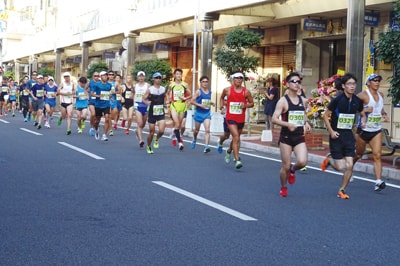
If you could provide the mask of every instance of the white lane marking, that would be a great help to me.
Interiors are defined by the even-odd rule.
[[[30,130],[29,130],[25,128],[19,128],[22,130],[35,135],[41,135],[39,136],[43,135],[43,134]]]
[[[11,122],[1,119],[0,118],[0,122],[6,123],[7,124]]]
[[[161,186],[176,192],[192,199],[209,206],[213,208],[217,209],[230,215],[245,221],[256,221],[258,220],[254,218],[229,208],[214,202],[206,199],[184,190],[169,184],[161,181],[151,181],[154,183]]]
[[[82,153],[88,156],[98,160],[104,160],[104,158],[96,155],[94,154],[77,147],[64,142],[57,142],[60,144],[74,150]]]

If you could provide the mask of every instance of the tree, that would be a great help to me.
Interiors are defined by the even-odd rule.
[[[376,45],[376,51],[377,59],[382,61],[387,64],[393,64],[393,75],[389,79],[390,85],[389,92],[389,96],[392,97],[392,103],[397,105],[400,101],[400,41],[400,0],[396,0],[393,4],[393,12],[394,14],[392,23],[394,23],[392,27],[388,32],[384,32],[379,34],[379,39]]]
[[[87,71],[87,77],[90,79],[93,75],[94,72],[108,71],[108,66],[106,62],[98,62],[90,64],[90,65]]]
[[[258,34],[248,30],[237,27],[225,35],[225,45],[216,49],[215,54],[215,60],[217,65],[225,75],[228,79],[232,72],[236,71],[240,71],[243,73],[256,72],[259,65],[260,57],[248,56],[248,49],[254,46],[258,46],[261,42],[262,38],[263,37]]]
[[[136,77],[138,72],[143,70],[146,74],[146,81],[151,84],[152,82],[152,75],[157,72],[159,72],[163,75],[162,82],[163,87],[167,87],[169,82],[172,78],[173,76],[172,72],[172,68],[169,62],[163,60],[157,59],[153,60],[140,62],[135,64],[134,68],[131,73],[133,77]]]
[[[45,76],[53,76],[54,78],[55,73],[54,69],[49,69],[51,68],[43,67],[45,68],[41,68],[38,72],[38,74]]]

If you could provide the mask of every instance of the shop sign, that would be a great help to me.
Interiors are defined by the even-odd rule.
[[[105,51],[104,53],[103,51],[103,58],[105,58],[114,59],[115,57],[115,53],[113,52],[109,52]]]
[[[365,26],[377,27],[379,23],[379,19],[380,17],[378,13],[365,13],[364,22]]]
[[[328,24],[327,20],[323,20],[307,19],[303,19],[302,24],[302,29],[305,31],[325,32],[327,31],[327,24]]]

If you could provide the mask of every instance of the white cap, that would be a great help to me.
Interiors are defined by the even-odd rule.
[[[142,76],[146,76],[145,72],[143,71],[139,71],[137,74],[137,76],[144,75]]]
[[[69,72],[64,72],[63,75],[63,77],[70,76],[71,76]]]
[[[107,75],[107,72],[105,71],[101,71],[99,74],[100,76]]]
[[[38,74],[40,75],[37,76],[38,80],[39,78],[43,78],[43,75]]]
[[[236,78],[240,77],[244,78],[243,74],[239,72],[235,73],[232,75],[232,78]]]

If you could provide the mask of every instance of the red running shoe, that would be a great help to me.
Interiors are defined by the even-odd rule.
[[[289,171],[288,179],[288,183],[290,184],[294,184],[296,179],[295,174],[294,172]]]
[[[283,197],[287,197],[288,195],[287,191],[287,187],[282,187],[280,191],[280,196]]]
[[[129,130],[127,128],[125,131],[125,134],[129,135]]]
[[[114,129],[117,129],[117,123],[114,123]]]
[[[125,120],[122,120],[121,125],[123,127],[125,127]]]
[[[329,158],[331,157],[330,154],[328,154],[321,164],[321,166],[320,166],[322,171],[326,171],[328,167],[330,164]]]
[[[172,146],[176,146],[177,145],[177,141],[174,137],[174,139],[172,139]]]

